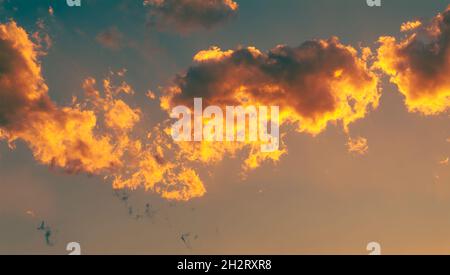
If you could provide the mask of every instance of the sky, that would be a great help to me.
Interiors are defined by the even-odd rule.
[[[0,254],[68,254],[66,244],[78,241],[83,254],[368,254],[366,247],[369,242],[379,242],[383,254],[446,254],[450,252],[450,126],[449,122],[450,96],[450,23],[449,1],[383,0],[381,7],[368,7],[365,0],[216,0],[208,2],[193,0],[82,0],[81,7],[70,7],[63,0],[0,0],[0,202]],[[177,144],[166,134],[170,109],[179,104],[191,105],[194,97],[202,97],[206,103],[239,105],[245,102],[280,106],[281,151],[265,154],[255,150],[260,144],[246,143],[197,142]]]

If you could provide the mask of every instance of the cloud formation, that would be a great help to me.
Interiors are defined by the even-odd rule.
[[[80,172],[99,175],[112,179],[114,188],[128,188],[135,189],[141,187],[159,194],[165,198],[175,200],[188,200],[205,194],[205,189],[197,173],[182,162],[170,162],[163,153],[165,149],[170,148],[170,141],[156,137],[160,134],[158,129],[154,129],[155,138],[149,142],[142,138],[134,137],[134,128],[141,118],[141,110],[128,105],[120,96],[134,94],[132,87],[123,81],[118,84],[112,82],[112,76],[123,76],[125,72],[113,73],[100,83],[89,76],[82,85],[87,97],[81,102],[75,97],[71,106],[65,107],[58,106],[49,98],[47,86],[42,76],[39,61],[39,45],[34,43],[26,32],[14,22],[0,25],[0,99],[0,140],[7,140],[13,149],[15,141],[23,141],[30,147],[34,156],[40,163],[74,173]]]
[[[391,36],[386,36],[379,39],[380,46],[378,50],[378,59],[376,66],[381,69],[390,76],[391,82],[397,85],[399,90],[405,97],[405,103],[409,111],[414,112],[419,112],[426,115],[436,115],[448,111],[450,104],[450,5],[444,12],[439,14],[428,24],[423,24],[420,21],[410,22],[403,24],[401,30],[407,33],[405,37],[399,40]]]
[[[206,188],[200,176],[198,165],[212,166],[227,157],[234,158],[244,154],[243,173],[258,167],[265,161],[277,162],[288,151],[283,141],[287,128],[314,136],[321,133],[331,124],[338,124],[348,133],[349,125],[366,116],[369,111],[377,108],[381,93],[378,76],[372,69],[377,68],[388,74],[404,96],[408,109],[429,115],[441,113],[449,109],[450,85],[448,75],[450,68],[450,8],[434,18],[430,24],[414,21],[403,24],[401,30],[405,36],[401,41],[393,37],[381,37],[375,67],[369,66],[374,56],[368,48],[357,49],[342,43],[335,36],[325,40],[312,40],[295,47],[280,45],[267,52],[251,47],[222,50],[215,46],[194,55],[194,64],[175,78],[172,85],[164,89],[160,107],[168,112],[177,105],[192,107],[193,98],[201,97],[205,105],[232,106],[279,106],[282,131],[279,151],[263,153],[258,142],[220,142],[174,142],[170,135],[170,121],[162,122],[146,133],[146,138],[136,137],[135,128],[143,115],[140,109],[129,105],[122,97],[133,94],[133,88],[125,82],[115,83],[108,77],[99,82],[93,78],[88,78],[82,83],[87,98],[81,101],[75,98],[71,106],[60,107],[49,98],[47,86],[42,76],[39,56],[43,54],[38,37],[30,36],[13,22],[0,25],[0,137],[13,145],[15,140],[21,140],[30,147],[35,158],[41,163],[69,171],[101,175],[112,180],[114,188],[144,188],[172,200],[188,200],[205,195]],[[353,153],[366,154],[368,150],[367,140],[361,137],[348,140],[348,150]],[[219,2],[234,10],[231,1],[186,1],[176,3],[196,3],[194,7]],[[118,40],[110,35],[99,35],[99,41],[114,49]],[[146,4],[172,7],[176,1],[146,0]],[[194,20],[184,26],[209,26]],[[114,76],[124,76],[122,71]],[[156,98],[151,92],[147,96]],[[175,20],[168,17],[163,20]]]
[[[15,23],[0,24],[0,95],[2,99],[0,106],[0,119],[1,137],[7,139],[11,144],[18,139],[25,141],[32,150],[34,155],[41,163],[62,168],[72,172],[82,171],[89,173],[96,173],[106,169],[110,169],[119,164],[123,148],[116,147],[110,137],[105,135],[95,135],[94,130],[98,121],[96,115],[91,110],[82,110],[78,107],[59,107],[48,97],[48,88],[42,76],[37,52],[38,46],[30,40],[27,33]]]
[[[198,52],[194,57],[195,64],[184,73],[177,76],[173,85],[164,90],[160,106],[168,112],[175,106],[182,105],[192,108],[193,98],[202,98],[205,106],[215,105],[224,108],[228,106],[280,106],[280,125],[289,128],[293,125],[296,131],[316,135],[325,130],[330,123],[340,123],[347,132],[349,124],[364,117],[369,110],[377,107],[380,96],[380,90],[378,86],[378,77],[368,67],[366,63],[371,54],[369,49],[363,49],[360,55],[354,47],[343,45],[336,36],[326,40],[309,41],[296,48],[280,45],[265,54],[254,47],[241,48],[224,51],[217,47]],[[213,142],[177,142],[178,153],[193,161],[210,164],[220,161],[226,156],[235,157],[239,154],[246,154],[242,167],[244,172],[257,168],[265,161],[278,162],[283,155],[288,152],[283,140],[286,130],[280,136],[280,151],[262,153],[255,142],[240,143],[232,142],[221,142],[220,146]]]
[[[209,29],[235,16],[239,5],[232,0],[144,0],[144,5],[150,7],[150,14],[151,24],[164,28],[173,27],[180,31],[191,31],[198,28],[204,28]]]
[[[329,123],[341,123],[346,130],[349,124],[365,116],[369,109],[378,107],[380,92],[378,85],[378,77],[367,67],[366,60],[370,53],[368,49],[363,50],[364,54],[359,56],[357,50],[350,46],[343,45],[336,36],[326,40],[317,40],[305,42],[300,47],[278,46],[267,53],[263,53],[254,47],[240,48],[235,50],[223,51],[216,47],[198,53],[194,58],[196,64],[188,69],[186,73],[177,76],[172,87],[166,90],[162,102],[162,107],[166,109],[182,104],[189,105],[194,97],[202,97],[206,105],[233,106],[250,104],[268,106],[275,105],[280,106],[282,121],[295,123],[298,131],[316,135],[325,129]]]

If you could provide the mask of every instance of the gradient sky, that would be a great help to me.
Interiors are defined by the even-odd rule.
[[[202,197],[186,202],[169,202],[150,192],[132,191],[127,205],[115,195],[110,183],[97,176],[68,175],[62,171],[39,164],[25,144],[17,142],[17,148],[11,151],[5,141],[0,143],[0,254],[66,254],[65,247],[68,242],[80,242],[83,253],[130,254],[341,254],[367,254],[366,245],[372,241],[379,242],[385,254],[450,253],[450,172],[447,166],[438,163],[450,156],[450,128],[448,112],[433,117],[407,111],[403,97],[387,77],[383,77],[380,107],[350,126],[350,135],[368,138],[369,152],[363,156],[347,153],[347,137],[341,128],[331,125],[317,137],[299,133],[289,133],[286,142],[289,151],[276,166],[269,163],[249,173],[248,178],[241,181],[239,163],[229,158],[205,173],[204,182],[208,192]],[[376,47],[377,38],[386,35],[399,36],[401,23],[416,19],[430,20],[449,5],[450,1],[434,0],[384,0],[381,8],[369,8],[363,0],[235,0],[239,5],[237,16],[210,29],[182,33],[172,30],[161,30],[148,25],[148,8],[144,8],[141,0],[84,0],[80,8],[68,8],[63,0],[2,0],[0,10],[0,24],[12,19],[30,33],[38,30],[36,22],[43,19],[52,45],[40,60],[50,96],[58,104],[69,105],[73,95],[82,95],[82,82],[88,75],[102,80],[112,70],[127,69],[126,81],[135,88],[136,94],[127,101],[140,106],[144,112],[143,123],[149,128],[167,117],[155,101],[148,100],[144,94],[150,89],[160,96],[161,88],[169,85],[174,77],[191,66],[193,55],[215,44],[223,49],[233,49],[239,46],[254,46],[264,52],[280,44],[296,47],[307,40],[338,36],[345,45]],[[113,28],[123,35],[120,47],[112,49],[98,43],[98,35]],[[43,219],[52,228],[54,245],[46,245],[43,233],[36,229]],[[129,206],[136,213],[143,213],[147,202],[156,210],[152,217],[137,220],[129,215]],[[191,233],[191,248],[186,247],[180,238],[185,233]],[[55,10],[53,16],[47,11],[50,6]]]

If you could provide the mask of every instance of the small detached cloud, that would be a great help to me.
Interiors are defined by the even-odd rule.
[[[366,155],[368,152],[369,148],[367,139],[362,137],[359,137],[355,138],[349,138],[347,144],[348,152],[359,155]]]
[[[186,32],[192,31],[200,28],[209,29],[221,23],[225,22],[236,15],[238,8],[238,4],[232,0],[144,0],[144,6],[149,7],[151,24],[163,29],[170,28],[175,28],[177,31]]]
[[[122,48],[123,48],[124,38],[124,37],[123,33],[119,31],[116,27],[112,27],[100,33],[96,36],[96,38],[97,42],[101,44],[104,47],[113,50],[118,50]]]

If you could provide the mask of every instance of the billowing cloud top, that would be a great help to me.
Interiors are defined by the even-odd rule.
[[[378,59],[377,66],[386,73],[391,76],[391,81],[397,85],[400,91],[405,97],[405,101],[407,106],[410,111],[420,112],[426,115],[434,115],[444,112],[450,108],[450,5],[444,12],[436,16],[429,25],[424,25],[419,21],[410,22],[403,24],[402,31],[407,33],[406,37],[399,41],[395,38],[390,36],[380,38],[381,47],[378,50]]]
[[[166,91],[166,95],[162,100],[162,107],[168,109],[173,106],[190,103],[194,97],[202,97],[205,103],[211,105],[246,105],[244,103],[280,106],[282,120],[298,123],[298,131],[316,134],[324,130],[329,122],[342,122],[345,128],[352,122],[365,116],[368,109],[372,107],[377,107],[380,94],[378,87],[378,77],[367,68],[366,59],[370,53],[368,49],[364,50],[363,56],[359,57],[357,52],[353,47],[344,45],[336,37],[325,40],[309,41],[296,48],[285,46],[278,46],[267,53],[263,53],[253,47],[222,51],[216,47],[198,53],[194,58],[197,64],[188,69],[187,73],[176,78],[175,85]]]
[[[227,20],[236,14],[238,7],[237,3],[231,0],[145,0],[143,4],[151,8],[150,13],[153,23],[159,26],[170,26],[182,31],[189,31],[198,28],[210,28],[218,24]]]

